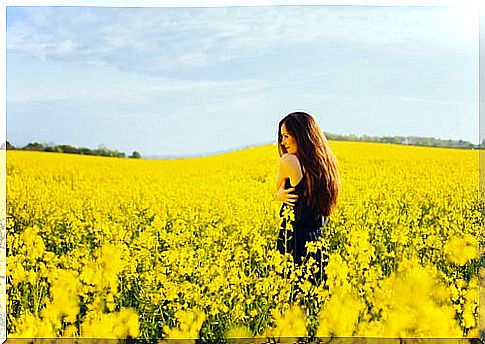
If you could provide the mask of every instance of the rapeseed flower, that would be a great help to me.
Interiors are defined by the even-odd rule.
[[[466,234],[463,236],[454,236],[448,240],[444,247],[444,251],[448,259],[452,262],[456,264],[461,266],[466,264],[470,261],[474,259],[478,258],[478,242],[476,238],[470,234]]]
[[[351,333],[373,336],[392,333],[403,336],[474,334],[478,327],[477,272],[465,266],[478,257],[476,233],[480,231],[484,196],[476,197],[479,186],[476,151],[343,142],[330,142],[340,165],[342,188],[339,205],[329,221],[322,229],[324,235],[319,242],[308,247],[310,253],[322,248],[328,256],[327,281],[317,288],[306,283],[310,268],[295,268],[291,255],[281,255],[274,249],[281,222],[279,214],[281,203],[272,201],[278,159],[274,145],[210,157],[160,161],[119,159],[17,151],[7,151],[7,317],[9,334],[26,332],[29,336],[102,336],[162,337],[171,330],[209,338],[222,338],[232,323],[243,324],[253,333],[263,333],[288,312],[292,291],[300,287],[295,299],[306,309],[314,311],[323,305],[321,317],[329,311],[328,304],[335,304],[343,310],[341,326],[302,315],[302,328],[337,333]],[[193,309],[207,315],[179,322],[175,315]],[[283,207],[289,230],[294,219],[291,207]],[[432,319],[435,331],[418,319]],[[123,315],[127,303],[132,318]],[[285,330],[291,337],[300,332]]]

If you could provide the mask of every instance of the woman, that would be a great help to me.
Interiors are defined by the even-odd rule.
[[[305,112],[295,112],[288,115],[280,121],[278,135],[278,149],[280,157],[280,161],[276,184],[277,194],[276,198],[283,203],[280,213],[282,224],[277,243],[278,250],[283,254],[287,252],[292,254],[295,264],[300,265],[311,255],[319,265],[318,274],[309,280],[314,284],[326,279],[324,266],[326,258],[321,251],[307,255],[305,243],[318,240],[323,234],[321,228],[335,209],[340,187],[340,181],[336,160],[323,133],[314,118]],[[289,220],[285,218],[285,213],[288,213],[288,209],[294,209],[294,220],[290,221],[293,228],[288,225]]]

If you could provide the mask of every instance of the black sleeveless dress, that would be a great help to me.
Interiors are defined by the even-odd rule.
[[[277,249],[281,254],[290,253],[293,257],[295,265],[300,266],[309,257],[313,257],[319,267],[317,274],[310,277],[310,281],[314,284],[318,284],[327,278],[324,269],[327,264],[328,256],[319,250],[315,253],[312,252],[308,254],[305,245],[307,242],[316,241],[323,236],[322,228],[326,222],[325,217],[316,213],[312,208],[308,206],[304,194],[305,175],[296,186],[291,185],[288,177],[285,181],[285,189],[294,187],[293,193],[298,195],[298,200],[294,204],[293,208],[294,212],[294,221],[290,221],[293,227],[292,230],[287,229],[287,221],[284,217],[285,209],[290,208],[290,206],[283,204],[280,210],[280,216],[282,220],[281,226],[277,242]]]

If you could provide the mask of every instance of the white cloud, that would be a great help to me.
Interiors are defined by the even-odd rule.
[[[10,21],[7,31],[7,49],[9,53],[19,53],[38,57],[73,61],[82,64],[112,65],[124,70],[137,69],[146,73],[158,73],[176,68],[191,68],[226,62],[243,55],[258,56],[266,54],[276,47],[309,44],[338,43],[353,47],[370,49],[383,48],[421,51],[427,48],[465,47],[478,38],[478,32],[462,29],[463,20],[449,20],[463,17],[464,12],[451,8],[397,8],[329,6],[269,6],[265,7],[218,8],[78,8],[14,8],[9,10],[25,14],[22,19]]]
[[[20,103],[39,102],[43,103],[50,102],[104,101],[108,103],[127,103],[142,104],[163,98],[170,94],[178,94],[182,97],[194,92],[202,92],[218,94],[223,94],[227,96],[252,94],[261,92],[267,85],[265,81],[254,79],[226,80],[188,80],[150,76],[133,73],[123,73],[112,70],[98,75],[96,70],[73,70],[63,78],[58,78],[64,71],[55,69],[48,72],[39,71],[35,79],[35,83],[29,83],[19,81],[24,77],[17,76],[18,82],[14,79],[10,79],[9,90],[7,100],[10,104]]]

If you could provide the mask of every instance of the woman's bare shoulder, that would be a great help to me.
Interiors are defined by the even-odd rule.
[[[300,170],[300,163],[298,158],[296,155],[288,153],[284,154],[283,154],[280,159],[280,163],[287,168],[291,170]]]
[[[280,159],[282,162],[289,163],[294,163],[298,162],[299,163],[298,157],[294,154],[288,153],[286,153],[282,155]]]

